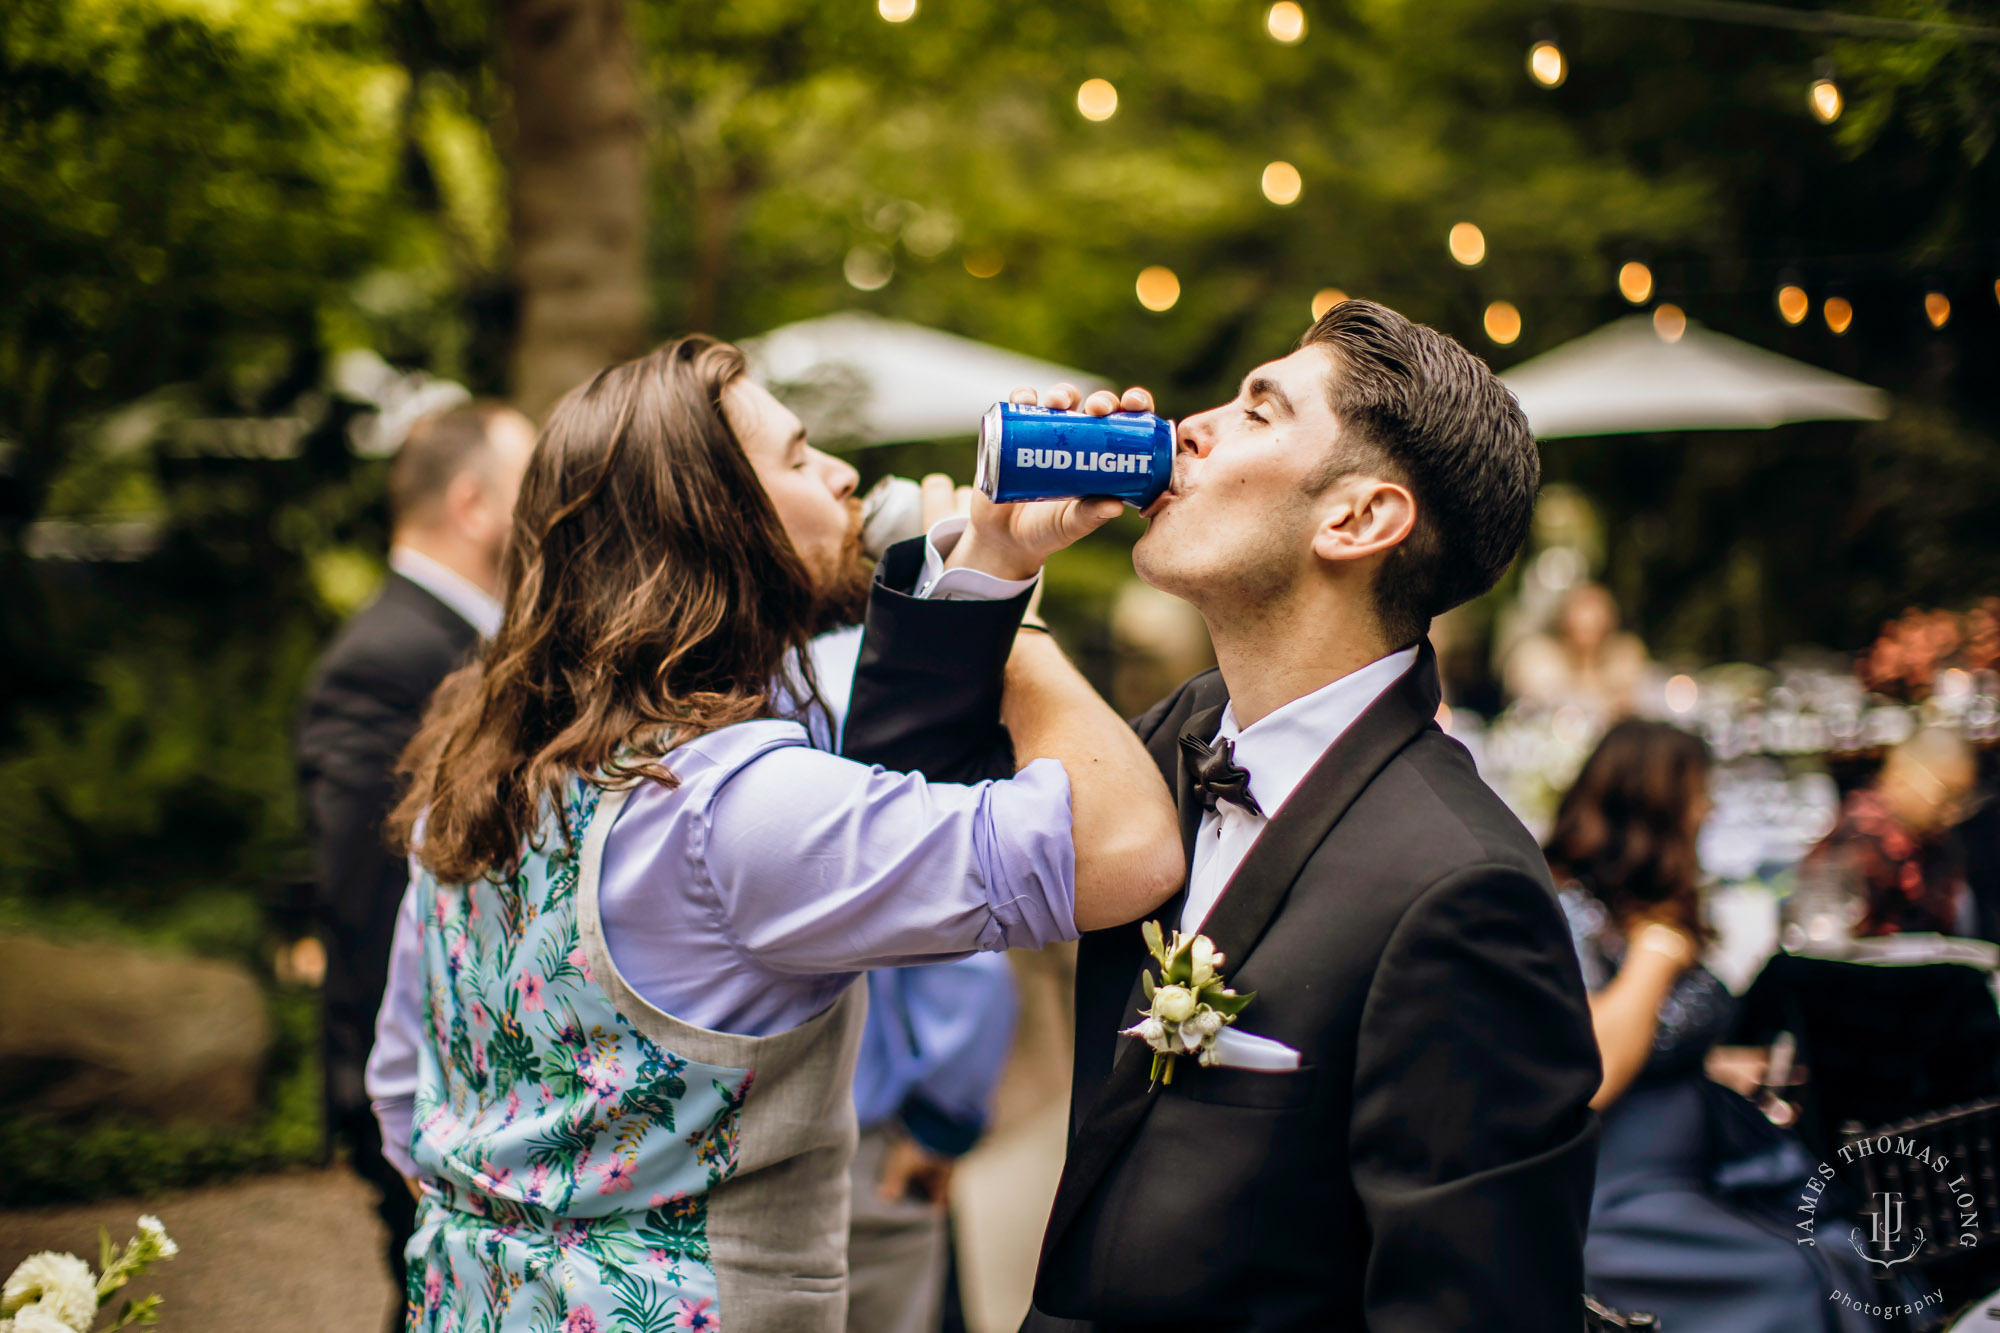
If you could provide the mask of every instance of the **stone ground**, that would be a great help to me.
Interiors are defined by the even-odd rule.
[[[96,1266],[100,1223],[121,1243],[134,1232],[140,1213],[156,1213],[183,1250],[136,1284],[137,1295],[156,1290],[165,1298],[162,1333],[375,1333],[386,1328],[397,1298],[381,1259],[382,1235],[369,1187],[342,1167],[260,1177],[157,1197],[0,1212],[0,1277],[31,1252],[48,1249],[74,1253]],[[1014,1055],[999,1091],[991,1133],[960,1166],[952,1189],[964,1305],[971,1333],[1014,1333],[1027,1308],[1042,1229],[1062,1165],[1071,1045],[1068,1023],[1071,954],[1060,947],[1041,954],[1012,954],[1022,986],[1022,1018]]]
[[[172,1333],[272,1333],[278,1329],[375,1333],[386,1328],[396,1297],[381,1257],[382,1233],[372,1207],[372,1190],[347,1171],[338,1168],[262,1177],[163,1196],[0,1212],[0,1275],[10,1271],[26,1254],[46,1249],[72,1252],[96,1266],[100,1223],[121,1243],[136,1230],[136,1218],[145,1211],[157,1214],[183,1250],[176,1259],[159,1264],[132,1288],[138,1294],[156,1290],[165,1298],[160,1329]]]

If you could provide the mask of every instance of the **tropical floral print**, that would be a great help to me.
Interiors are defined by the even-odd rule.
[[[427,1178],[419,1228],[410,1248],[407,1326],[413,1333],[720,1333],[720,1309],[706,1231],[708,1190],[736,1168],[740,1113],[752,1082],[750,1070],[699,1064],[659,1047],[636,1030],[595,983],[580,942],[577,903],[580,851],[598,805],[599,789],[579,780],[566,795],[567,841],[552,809],[513,881],[441,886],[425,876],[419,882],[428,1042],[421,1054],[412,1154]]]

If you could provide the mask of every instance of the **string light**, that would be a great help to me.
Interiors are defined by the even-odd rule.
[[[1823,124],[1831,124],[1839,118],[1844,107],[1844,98],[1834,76],[1832,62],[1822,61],[1816,65],[1816,76],[1808,91],[1808,105],[1816,119]]]
[[[1332,307],[1348,300],[1348,295],[1344,290],[1332,287],[1322,289],[1315,293],[1311,305],[1313,319],[1317,321]]]
[[[1621,295],[1632,305],[1642,305],[1652,296],[1654,281],[1650,268],[1642,262],[1634,260],[1624,264],[1619,271],[1617,281]]]
[[[1924,303],[1926,315],[1934,329],[1943,329],[1951,317],[1951,304],[1949,299],[1943,292],[1931,291],[1926,293]]]
[[[1262,192],[1271,203],[1285,207],[1297,201],[1302,191],[1302,178],[1297,169],[1290,163],[1283,161],[1273,161],[1264,168],[1261,179]]]
[[[996,276],[1004,269],[1004,257],[996,250],[985,249],[968,251],[964,256],[962,261],[966,272],[976,278],[984,279]]]
[[[1653,312],[1653,323],[1656,333],[1663,342],[1677,343],[1686,331],[1687,319],[1683,310],[1675,304],[1663,303]]]
[[[1543,87],[1552,89],[1560,86],[1567,80],[1567,63],[1562,51],[1553,39],[1538,40],[1530,47],[1527,57],[1527,68],[1534,81]]]
[[[1828,327],[1836,336],[1843,335],[1851,325],[1854,313],[1851,303],[1843,297],[1833,296],[1824,301],[1823,316]]]
[[[1483,318],[1484,329],[1489,339],[1500,345],[1510,345],[1518,339],[1522,330],[1522,320],[1518,309],[1507,301],[1495,301],[1487,306]]]
[[[1448,235],[1448,248],[1455,261],[1466,267],[1475,267],[1482,263],[1486,254],[1486,241],[1480,228],[1469,222],[1459,222],[1452,227]]]
[[[1137,298],[1146,309],[1156,312],[1163,312],[1173,307],[1178,301],[1181,289],[1177,275],[1170,269],[1162,266],[1150,266],[1141,271],[1137,278],[1135,287]]]
[[[1076,100],[1078,111],[1088,120],[1099,122],[1109,119],[1117,110],[1118,96],[1116,89],[1109,81],[1101,78],[1093,78],[1084,82],[1079,88]]]
[[[1306,16],[1300,5],[1291,0],[1279,0],[1269,8],[1266,17],[1266,30],[1275,41],[1289,45],[1298,43],[1305,34],[1307,26]]]
[[[877,7],[879,16],[890,23],[902,23],[913,17],[917,10],[917,0],[878,0]]]
[[[1809,315],[1810,306],[1809,297],[1802,287],[1794,284],[1787,284],[1780,287],[1776,295],[1776,302],[1779,313],[1787,324],[1798,325]]]
[[[864,244],[854,247],[847,253],[843,265],[843,275],[850,285],[861,291],[874,291],[886,286],[893,276],[893,258],[887,251],[877,246]]]

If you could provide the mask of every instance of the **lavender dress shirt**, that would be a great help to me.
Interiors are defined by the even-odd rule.
[[[631,795],[607,842],[600,894],[607,946],[628,982],[648,1001],[685,1022],[732,1034],[765,1035],[792,1029],[828,1007],[863,971],[1076,938],[1068,775],[1057,760],[1034,760],[1010,780],[965,786],[883,771],[813,748],[804,726],[770,719],[739,724],[697,738],[666,757],[680,786],[645,785]],[[403,1174],[416,1175],[408,1148],[423,1022],[419,930],[413,896],[406,893],[397,921],[388,985],[368,1070],[368,1087],[382,1125],[385,1153]]]

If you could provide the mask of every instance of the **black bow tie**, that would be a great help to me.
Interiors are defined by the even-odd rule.
[[[1190,734],[1181,734],[1179,743],[1194,774],[1194,789],[1199,794],[1205,809],[1215,810],[1219,801],[1230,801],[1251,814],[1261,816],[1263,812],[1249,790],[1250,773],[1233,762],[1233,740],[1222,739],[1211,745]]]

